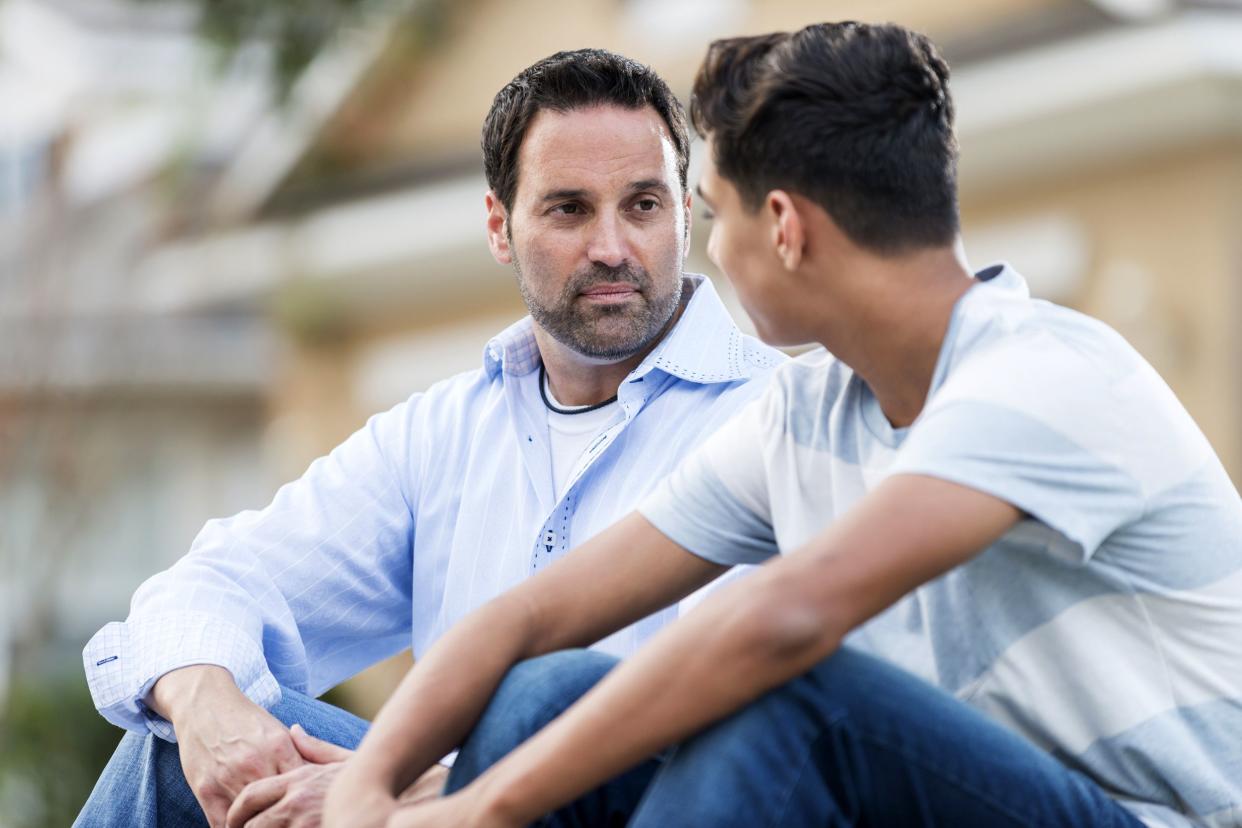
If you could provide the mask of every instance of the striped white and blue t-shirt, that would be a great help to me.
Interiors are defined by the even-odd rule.
[[[881,655],[938,685],[1091,778],[1150,825],[1242,826],[1242,505],[1237,492],[1203,435],[1160,377],[1120,336],[1099,321],[1031,297],[1022,278],[1006,266],[986,270],[954,309],[924,411],[908,429],[892,429],[868,388],[849,368],[820,349],[780,368],[766,394],[710,439],[647,499],[639,510],[669,537],[696,554],[721,563],[756,563],[803,544],[890,474],[915,473],[953,481],[1003,498],[1030,516],[970,562],[923,586],[853,634],[848,643]]]

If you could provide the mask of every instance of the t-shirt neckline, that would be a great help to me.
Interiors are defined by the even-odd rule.
[[[1004,271],[1005,265],[997,264],[985,268],[974,274],[975,280],[957,300],[952,308],[949,322],[942,340],[932,378],[924,404],[925,411],[927,402],[944,381],[960,329],[963,313],[962,308],[978,286],[992,281]],[[875,395],[862,379],[855,374],[854,378],[860,385],[859,403],[861,416],[869,431],[884,444],[894,448],[898,448],[913,425],[895,429],[883,412]]]

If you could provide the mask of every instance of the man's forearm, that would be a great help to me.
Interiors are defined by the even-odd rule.
[[[223,698],[230,698],[243,695],[228,670],[217,665],[199,664],[173,670],[158,679],[144,701],[153,711],[174,724],[188,711],[210,709]]]

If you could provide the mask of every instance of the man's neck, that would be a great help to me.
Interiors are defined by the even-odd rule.
[[[853,267],[848,279],[849,296],[843,301],[838,297],[826,318],[819,341],[867,382],[889,422],[896,428],[909,426],[923,410],[955,304],[973,283],[973,278],[959,252],[943,249],[896,260],[871,259]]]
[[[534,333],[552,394],[560,404],[572,407],[598,404],[616,395],[622,382],[671,331],[683,313],[692,293],[688,286],[683,292],[681,302],[664,328],[637,353],[617,361],[606,361],[582,355],[557,341],[536,323]]]

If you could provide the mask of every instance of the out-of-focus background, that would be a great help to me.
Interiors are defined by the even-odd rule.
[[[120,733],[95,715],[82,678],[80,647],[103,622],[125,618],[129,595],[145,577],[183,554],[205,519],[265,505],[276,488],[378,411],[448,374],[478,366],[486,339],[523,312],[510,273],[492,262],[485,246],[478,128],[494,93],[523,66],[558,49],[603,45],[653,65],[684,99],[707,42],[718,36],[793,28],[822,19],[892,20],[925,31],[937,41],[953,67],[960,141],[963,229],[973,265],[1005,257],[1028,276],[1035,293],[1097,315],[1121,331],[1164,374],[1237,478],[1242,472],[1242,333],[1235,321],[1242,310],[1242,5],[1232,0],[817,0],[106,0],[0,0],[0,787],[0,827],[69,825]],[[370,713],[408,661],[398,658],[343,686],[334,699]],[[705,259],[700,229],[690,260],[731,294]]]

